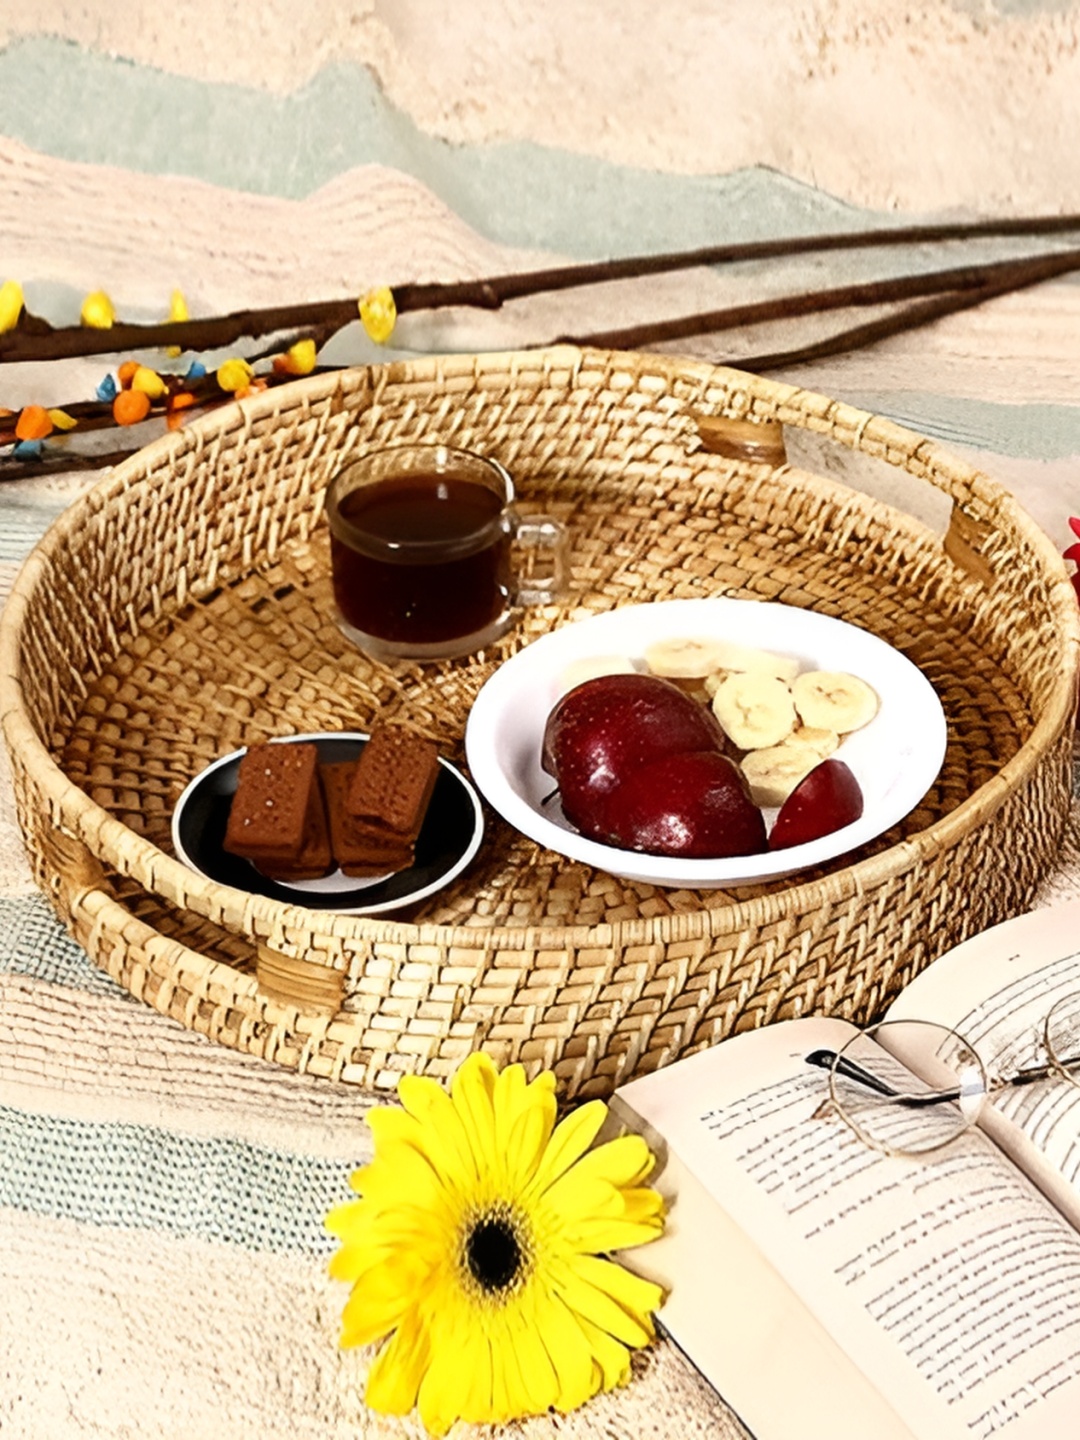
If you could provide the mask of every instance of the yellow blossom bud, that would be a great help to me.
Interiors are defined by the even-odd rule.
[[[181,323],[191,319],[187,303],[182,291],[174,288],[171,295],[168,322],[173,323]]]
[[[17,281],[8,279],[0,287],[0,333],[12,330],[17,324],[24,305],[24,297],[22,287]]]
[[[131,380],[131,388],[145,393],[152,399],[160,398],[166,393],[167,387],[161,376],[151,368],[139,365],[136,369]]]
[[[100,290],[88,294],[83,302],[81,310],[81,321],[86,327],[104,329],[111,328],[115,320],[115,310],[112,302],[106,293]]]
[[[168,323],[183,323],[190,319],[190,315],[185,296],[180,289],[174,289],[171,294],[169,312],[167,319]],[[166,351],[167,355],[174,358],[181,354],[181,346],[169,346]]]
[[[378,344],[384,344],[389,340],[395,327],[397,312],[393,293],[389,287],[384,286],[370,290],[359,302],[359,314],[365,330],[370,338]]]
[[[216,372],[217,383],[221,389],[230,392],[234,392],[247,388],[254,374],[252,366],[245,360],[235,356],[223,362]]]
[[[69,431],[77,427],[77,420],[66,412],[60,409],[53,408],[48,410],[47,414],[53,425],[58,431]]]
[[[317,351],[314,340],[309,338],[298,341],[288,349],[282,358],[283,364],[282,368],[289,374],[300,376],[310,374],[315,368]]]

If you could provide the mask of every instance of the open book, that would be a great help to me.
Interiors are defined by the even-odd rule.
[[[805,1060],[818,1047],[838,1050],[854,1031],[846,1022],[809,1017],[746,1033],[622,1087],[611,1102],[615,1116],[646,1135],[662,1159],[655,1183],[672,1200],[666,1236],[623,1257],[627,1264],[670,1288],[659,1321],[760,1440],[1062,1440],[1080,1435],[1080,1087],[1054,1077],[994,1093],[974,1128],[936,1152],[918,1157],[886,1155],[862,1143],[828,1103],[828,1075]],[[993,1075],[1034,1052],[1048,1010],[1062,996],[1080,991],[1080,902],[1022,915],[963,943],[916,978],[889,1010],[889,1018],[929,1019],[962,1032]]]

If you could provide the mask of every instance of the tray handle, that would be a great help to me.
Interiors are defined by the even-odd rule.
[[[91,913],[98,916],[102,908],[120,905],[111,893],[104,867],[81,839],[62,827],[53,827],[41,840],[51,900],[62,921],[80,931],[79,917]],[[341,970],[282,953],[258,941],[255,945],[255,980],[259,990],[269,999],[307,1011],[335,1014],[343,1004],[345,977]],[[77,933],[80,941],[101,964],[89,936]],[[113,974],[116,960],[104,967]],[[128,916],[124,924],[131,924],[133,917]]]
[[[724,458],[745,463],[759,463],[778,469],[789,462],[781,420],[759,417],[752,420],[692,411],[691,415],[696,428],[701,449]],[[993,536],[992,526],[976,516],[939,482],[928,476],[923,476],[939,493],[942,499],[951,499],[947,525],[937,530],[944,551],[948,558],[971,578],[985,586],[995,581],[995,571],[983,555]],[[877,419],[878,427],[889,423]]]
[[[693,417],[703,450],[732,460],[765,464],[777,467],[788,463],[782,423],[775,420],[749,420],[695,413]]]
[[[982,547],[987,545],[992,534],[990,526],[972,515],[954,500],[951,510],[948,527],[942,543],[946,555],[957,565],[974,579],[987,586],[994,580],[995,572],[981,552]]]
[[[256,946],[256,978],[259,989],[269,997],[285,1004],[295,1005],[301,1009],[337,1013],[344,1000],[344,971],[282,953],[259,942]]]

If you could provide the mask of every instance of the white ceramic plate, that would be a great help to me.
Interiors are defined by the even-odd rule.
[[[917,667],[885,642],[851,625],[808,611],[778,604],[719,598],[627,606],[562,628],[530,644],[499,668],[483,687],[471,711],[466,732],[466,755],[474,782],[497,812],[522,832],[553,851],[624,878],[665,886],[708,889],[779,878],[837,857],[885,832],[917,805],[936,778],[946,751],[946,721],[936,693]],[[555,781],[540,767],[541,743],[547,716],[561,694],[560,679],[571,661],[591,656],[624,654],[644,666],[642,654],[653,641],[679,636],[712,636],[798,658],[806,669],[840,670],[859,676],[875,689],[881,702],[878,714],[867,726],[845,738],[836,756],[850,766],[864,793],[864,812],[859,821],[817,841],[772,853],[715,860],[660,857],[606,846],[581,836],[564,818],[556,800],[543,804]]]
[[[475,856],[483,834],[483,818],[478,796],[469,781],[448,761],[440,756],[438,779],[415,846],[415,863],[391,875],[359,878],[346,876],[339,870],[321,879],[286,883],[268,879],[248,860],[229,854],[222,845],[243,749],[218,759],[192,779],[177,802],[172,818],[172,838],[177,857],[192,869],[219,883],[288,903],[333,913],[372,915],[392,911],[419,901],[449,884]],[[357,758],[369,736],[356,731],[278,737],[274,743],[306,741],[316,744],[322,764]]]

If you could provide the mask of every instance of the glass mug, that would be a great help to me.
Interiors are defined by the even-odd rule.
[[[359,647],[378,658],[439,659],[471,654],[508,630],[516,606],[553,603],[565,588],[568,542],[564,526],[546,517],[519,518],[513,509],[514,487],[508,472],[496,460],[441,445],[416,445],[377,450],[349,464],[332,479],[327,495],[333,589],[340,628]],[[518,581],[514,576],[513,544],[550,552],[550,573]]]

